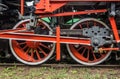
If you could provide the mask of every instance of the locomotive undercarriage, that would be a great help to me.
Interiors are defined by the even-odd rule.
[[[55,14],[69,12],[87,11],[91,11],[92,13],[87,12],[89,13],[84,14],[67,16],[61,16],[55,17],[48,13],[49,17],[43,14],[40,14],[48,18],[50,20],[48,21],[47,21],[43,18],[39,18],[39,14],[34,14],[35,13],[31,12],[31,8],[25,6],[27,10],[24,12],[24,16],[21,15],[19,16],[16,13],[16,9],[12,10],[10,10],[10,12],[13,12],[17,15],[15,16],[10,16],[8,9],[4,11],[7,12],[6,16],[3,10],[3,14],[1,14],[0,21],[2,23],[0,29],[3,30],[11,29],[12,28],[16,30],[19,30],[18,33],[15,33],[18,37],[16,36],[14,40],[13,41],[13,37],[9,36],[9,34],[8,34],[3,31],[6,35],[7,36],[1,35],[1,38],[12,38],[8,41],[9,40],[1,40],[1,43],[6,43],[5,47],[1,44],[0,48],[2,53],[5,49],[6,50],[5,54],[1,53],[1,55],[5,57],[10,57],[9,53],[12,52],[12,53],[17,59],[23,63],[30,65],[36,65],[41,64],[49,59],[55,53],[55,44],[56,42],[56,46],[59,46],[59,43],[64,43],[67,48],[67,54],[69,53],[71,57],[79,63],[86,65],[95,65],[101,63],[106,60],[110,55],[112,50],[119,50],[119,42],[116,42],[116,39],[114,38],[114,34],[109,21],[108,17],[115,17],[117,26],[119,26],[119,14],[120,10],[119,7],[120,7],[119,3],[115,3],[116,7],[112,6],[110,2],[74,2],[76,3],[71,2],[66,5],[55,11],[52,13]],[[28,38],[26,37],[22,39],[22,37],[20,37],[19,38],[19,33],[23,33],[31,37],[33,35],[34,38],[29,38],[27,39],[30,41],[24,40]],[[45,35],[47,40],[41,40],[44,42],[39,42],[40,39],[34,39],[40,36],[44,38]],[[107,9],[107,11],[99,12],[92,12],[92,10],[104,10],[102,9]],[[21,17],[23,20],[14,25],[14,24],[19,20],[15,18]],[[119,52],[115,52],[117,59],[119,59]],[[14,30],[11,30],[7,33],[11,32],[11,35],[15,36],[14,35]],[[8,20],[9,22],[5,21],[8,17],[8,16],[11,18]],[[56,26],[61,26],[60,27],[61,29],[57,28],[56,30]],[[57,50],[61,49],[59,47],[56,47],[56,51]],[[9,7],[12,7],[14,5],[9,4]],[[83,38],[83,44],[79,42],[80,40],[81,42]],[[57,39],[57,42],[54,41],[54,39]],[[8,24],[8,26],[4,25],[5,24],[3,23]],[[64,40],[67,38],[68,42]],[[17,38],[21,39],[22,40],[18,40]],[[6,18],[4,21],[3,18]],[[61,32],[59,34],[58,30],[59,31]],[[108,51],[107,49],[103,48],[108,48]],[[29,52],[26,54],[24,53]],[[33,8],[32,11],[34,11]],[[77,20],[77,21],[74,20],[78,19]],[[12,51],[9,50],[11,49]],[[61,51],[62,52],[63,48]]]

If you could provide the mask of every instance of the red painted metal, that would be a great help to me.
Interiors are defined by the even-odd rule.
[[[32,40],[34,41],[19,40],[15,40],[13,39],[11,40],[10,41],[11,46],[12,50],[12,53],[16,55],[15,57],[19,56],[17,57],[19,58],[27,63],[40,63],[42,62],[49,57],[54,49],[54,45],[55,44],[51,43],[36,41]],[[23,29],[25,28],[27,23],[29,23],[29,20],[26,20],[22,22],[15,26],[13,30],[5,31],[1,34],[5,33],[3,34],[8,33],[14,33],[18,32],[16,33],[20,33],[22,32],[24,34],[34,34],[34,32],[32,31],[28,31]],[[38,21],[37,26],[41,26],[43,30],[48,30],[50,29],[46,27],[48,26],[43,23],[44,22]],[[17,30],[19,31],[16,31]]]
[[[112,2],[110,1],[114,2],[112,1],[117,2],[119,1],[120,3],[120,0],[40,0],[36,5],[36,12],[34,12],[38,14],[41,13],[51,13],[56,10],[63,6],[69,2],[87,2],[85,1],[90,2],[99,2],[97,1],[102,2]]]
[[[83,62],[88,62],[89,60],[89,58],[85,58],[84,56],[80,54],[81,53],[77,51],[74,47],[74,45],[69,45],[71,52],[73,52],[74,56],[80,60],[85,61]],[[82,52],[85,53],[87,51]],[[87,47],[87,46],[86,45],[86,47]],[[86,48],[85,49],[86,51]],[[88,47],[88,49],[89,49],[89,48]],[[91,49],[92,49],[92,48],[91,47]],[[89,53],[89,52],[88,51],[88,53]]]
[[[97,13],[103,13],[108,11],[105,9],[101,9],[99,10],[88,10],[84,11],[72,12],[68,12],[55,14],[44,14],[40,16],[42,17],[52,17],[65,16],[78,15],[90,14]]]
[[[111,51],[109,50],[116,50],[114,51],[120,50],[120,48],[100,48],[99,51],[109,51],[107,50]]]
[[[21,33],[12,33],[7,32],[0,34],[0,38],[6,39],[10,38],[11,39],[22,40],[35,41],[51,42],[52,42],[56,43],[57,41],[56,40],[57,36],[43,35],[38,35],[26,33],[25,32]],[[66,43],[73,44],[77,44],[90,45],[90,39],[80,38],[69,37],[65,37],[61,36],[60,39],[60,43]]]
[[[22,32],[27,30],[24,28],[18,28],[16,29],[12,29],[4,30],[0,30],[0,34],[8,33],[19,32],[23,31]]]
[[[36,5],[36,12],[34,12],[38,14],[39,13],[50,13],[58,9],[66,4],[66,2],[56,2],[58,1],[54,2],[50,2],[50,0],[40,0]]]
[[[106,53],[95,52],[94,49],[94,47],[90,46],[83,45],[77,44],[78,45],[69,44],[68,47],[69,45],[70,54],[71,54],[76,58],[77,58],[79,62],[79,60],[85,63],[90,63],[88,64],[93,63],[100,62],[102,60],[109,54],[109,51],[106,51]],[[75,27],[73,24],[74,28],[73,26],[72,30],[75,29],[81,29],[95,27],[104,27],[104,28],[106,27],[102,24],[96,21],[91,19],[92,20],[88,19],[90,20],[85,20],[82,22],[77,23],[77,25],[75,22]],[[107,46],[109,47],[112,45]]]
[[[118,32],[116,23],[114,17],[109,17],[110,22],[113,32],[115,38],[117,42],[120,42],[120,40]]]
[[[24,0],[21,0],[21,15],[24,15]]]
[[[60,26],[56,27],[56,37],[57,35],[56,39],[57,43],[56,41],[56,60],[59,61],[60,61],[60,56],[61,58],[60,51],[60,27],[58,27]]]
[[[16,51],[14,52],[17,52],[17,55],[24,60],[27,61],[37,62],[34,58],[28,55],[26,51],[26,53],[23,53],[24,51],[23,50],[19,45],[14,39],[12,43],[14,44],[12,44],[14,48],[12,48]],[[22,54],[21,52],[21,48],[22,50]]]
[[[45,0],[45,12],[50,12],[50,1],[49,0]]]
[[[7,38],[11,39],[22,40],[35,41],[50,42],[54,43],[53,42],[57,44],[56,47],[56,60],[60,60],[60,43],[77,44],[85,45],[87,47],[86,45],[90,45],[91,43],[90,44],[90,39],[83,38],[67,37],[60,36],[60,27],[57,27],[56,30],[56,36],[44,35],[40,35],[25,33],[26,32],[21,33],[17,33],[17,32],[25,30],[26,29],[20,29],[8,30],[0,31],[0,38],[9,39]],[[120,2],[120,0],[40,0],[35,6],[36,10],[35,12],[36,14],[40,14],[40,17],[53,17],[64,16],[79,15],[95,13],[103,13],[108,11],[106,9],[96,10],[79,11],[77,12],[69,12],[54,14],[52,14],[53,12],[67,4],[69,2],[99,2],[97,1],[104,2]],[[120,42],[120,40],[116,24],[114,17],[110,17],[109,19],[110,21],[114,36],[116,41],[119,42]],[[24,0],[21,0],[21,14],[24,15]],[[105,49],[101,49],[104,50],[119,50],[119,48],[103,48]],[[79,58],[85,61],[88,61],[88,59],[80,58],[83,56],[79,56]],[[19,55],[22,56],[26,59],[28,57],[25,53],[24,55]],[[72,46],[71,44],[70,50],[71,48],[73,52],[76,52]],[[75,54],[77,57],[79,53],[75,53]],[[31,57],[30,61],[34,61]],[[28,41],[28,47],[30,43]],[[104,54],[103,58],[105,56]],[[15,45],[14,43],[13,45]],[[98,61],[97,59],[96,61]]]
[[[94,63],[100,61],[102,59],[107,56],[106,55],[107,55],[108,51],[105,54],[103,54],[99,52],[95,53],[92,46],[81,46],[79,49],[81,48],[81,49],[85,50],[82,53],[79,52],[80,50],[78,51],[78,50],[76,50],[76,48],[73,45],[70,45],[70,50],[71,50],[71,52],[73,52],[74,55],[78,59],[84,62]],[[88,53],[86,58],[86,56],[84,57],[84,53]],[[93,55],[91,58],[93,58],[94,60],[90,60],[90,56]],[[98,54],[100,55],[100,57],[97,57]],[[90,54],[92,54],[90,55]]]

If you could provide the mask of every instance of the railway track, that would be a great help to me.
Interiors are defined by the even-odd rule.
[[[24,64],[18,63],[0,63],[0,67],[4,66],[5,67],[15,66],[20,67],[48,67],[59,68],[63,68],[67,67],[70,68],[68,67],[77,68],[94,68],[92,67],[99,68],[120,68],[120,65],[104,65],[104,64],[92,66],[86,66],[78,64],[45,64],[34,66],[29,66]]]

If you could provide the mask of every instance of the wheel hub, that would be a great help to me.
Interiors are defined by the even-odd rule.
[[[39,46],[39,42],[31,41],[26,41],[27,46],[31,48],[37,48]]]
[[[110,35],[111,34],[109,29],[98,26],[93,26],[90,28],[84,28],[83,31],[83,35],[84,35],[91,38],[91,44],[93,48],[94,46],[95,50],[98,50],[98,47],[102,46],[108,43],[108,42],[111,43],[112,43]],[[108,38],[109,38],[109,39],[108,40]]]
[[[103,37],[111,35],[110,34],[110,30],[109,29],[98,26],[93,26],[90,28],[83,28],[83,35],[90,37],[100,36]]]

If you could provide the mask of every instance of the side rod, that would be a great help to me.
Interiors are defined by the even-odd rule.
[[[14,30],[4,31],[0,31],[0,38],[3,39],[8,39],[21,40],[34,41],[49,42],[57,43],[57,41],[58,39],[60,43],[76,44],[90,45],[90,39],[86,38],[71,37],[60,36],[60,35],[58,36],[60,37],[56,36],[46,35],[33,34],[25,32],[20,32],[20,29],[16,29],[18,31],[15,31],[15,29]],[[56,35],[57,35],[61,33],[58,33],[57,29],[58,30],[60,30],[60,28],[58,28],[56,29]]]

